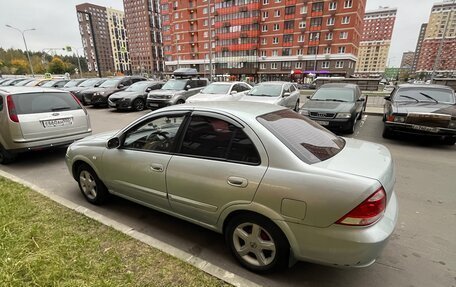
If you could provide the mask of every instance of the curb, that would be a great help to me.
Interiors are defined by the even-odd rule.
[[[93,211],[85,207],[78,205],[73,202],[66,199],[26,181],[4,171],[0,170],[0,176],[16,182],[28,187],[46,197],[58,203],[59,204],[86,216],[125,234],[150,246],[179,259],[221,280],[234,286],[261,286],[249,280],[230,272],[204,260],[157,239],[153,237],[135,230],[131,227],[116,221],[101,214]]]
[[[364,114],[368,115],[377,116],[383,116],[383,113],[379,112],[371,111],[366,111],[368,110],[364,111]]]

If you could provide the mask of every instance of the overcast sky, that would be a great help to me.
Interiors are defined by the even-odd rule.
[[[70,0],[0,0],[0,48],[25,48],[20,33],[4,26],[7,24],[22,29],[36,28],[36,31],[25,32],[29,50],[40,51],[47,48],[57,48],[69,45],[77,48],[82,46],[76,17],[75,6],[84,1]],[[397,20],[395,25],[390,53],[391,65],[399,66],[403,51],[414,51],[421,24],[428,21],[430,10],[434,2],[441,2],[443,1],[423,0],[367,0],[367,10],[375,9],[381,6],[394,7],[398,8]],[[88,0],[91,3],[123,10],[122,0]]]

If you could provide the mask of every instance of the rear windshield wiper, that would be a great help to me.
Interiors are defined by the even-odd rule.
[[[55,111],[68,110],[72,108],[70,107],[54,107],[56,108],[52,108],[51,111]]]
[[[399,95],[399,97],[402,97],[414,100],[418,103],[419,102],[421,102],[417,99],[409,96],[403,95]]]
[[[329,101],[342,102],[346,102],[346,101],[338,99],[325,99],[325,101]]]
[[[436,99],[422,92],[419,92],[419,94],[423,95],[425,97],[436,102],[437,103],[439,103]]]

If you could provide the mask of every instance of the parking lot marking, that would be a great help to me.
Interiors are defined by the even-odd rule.
[[[368,115],[363,115],[361,120],[356,130],[355,137],[357,137],[359,135],[360,131],[367,119]]]

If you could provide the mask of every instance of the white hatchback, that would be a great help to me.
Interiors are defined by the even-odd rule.
[[[57,146],[64,146],[90,135],[92,132],[89,116],[86,111],[74,95],[68,92],[52,89],[21,87],[0,87],[0,164],[4,164],[12,161],[17,153],[37,149],[47,148]]]

